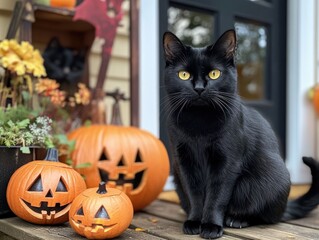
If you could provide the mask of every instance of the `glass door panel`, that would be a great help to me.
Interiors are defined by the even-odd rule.
[[[266,70],[267,46],[267,36],[268,38],[267,29],[265,26],[253,23],[241,21],[237,21],[235,25],[238,41],[237,57],[238,83],[238,88],[240,96],[245,100],[261,100],[266,98],[265,80],[266,74],[265,75]]]
[[[196,47],[202,47],[210,44],[213,42],[214,24],[215,19],[213,15],[199,11],[189,10],[178,7],[172,6],[168,8],[168,30],[172,32],[181,39],[183,43]]]

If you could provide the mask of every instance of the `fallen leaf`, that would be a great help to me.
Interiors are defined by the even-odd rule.
[[[146,230],[147,229],[139,228],[135,228],[135,231],[140,232],[145,232]]]
[[[153,223],[157,223],[158,221],[158,219],[156,218],[149,217],[148,220],[149,221]]]

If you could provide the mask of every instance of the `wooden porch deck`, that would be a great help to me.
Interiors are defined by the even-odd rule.
[[[181,229],[185,216],[178,204],[161,200],[157,200],[142,211],[135,214],[131,225],[121,236],[115,239],[158,240],[162,239],[177,240],[189,240],[202,239],[198,236],[194,235],[192,236],[183,234]],[[278,239],[285,240],[319,240],[319,208],[306,218],[285,223],[281,223],[273,225],[264,225],[251,227],[243,229],[235,229],[225,228],[224,235],[221,239],[236,240],[240,239],[251,240],[274,240]],[[0,240],[7,240],[20,239],[27,240],[56,240],[60,239],[67,240],[81,240],[85,239],[78,235],[66,224],[59,226],[40,226],[31,224],[15,217],[14,218],[0,219]]]

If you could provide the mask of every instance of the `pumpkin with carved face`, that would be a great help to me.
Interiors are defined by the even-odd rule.
[[[87,188],[81,175],[68,165],[61,163],[57,161],[57,151],[54,149],[49,149],[45,160],[36,160],[24,165],[14,172],[10,179],[7,189],[7,199],[10,209],[19,217],[27,221],[38,224],[59,224],[68,221],[68,212],[70,208],[70,204],[77,195]]]
[[[162,142],[151,134],[147,132],[134,127],[130,127],[107,125],[92,125],[79,128],[68,135],[70,139],[76,140],[76,145],[72,157],[74,164],[79,164],[87,162],[91,162],[91,167],[77,170],[85,176],[85,180],[88,187],[94,187],[101,181],[107,182],[107,187],[115,187],[125,192],[132,202],[135,211],[143,208],[153,201],[162,190],[169,173],[169,161],[167,152]]]
[[[133,217],[133,207],[129,198],[120,190],[113,188],[106,189],[105,182],[101,182],[98,188],[91,188],[86,190],[74,199],[69,212],[69,222],[71,226],[77,233],[90,239],[100,239],[113,238],[120,235],[126,229],[127,229]]]

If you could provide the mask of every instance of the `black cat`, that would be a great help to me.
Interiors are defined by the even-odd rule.
[[[85,63],[85,52],[71,49],[66,47],[62,46],[59,40],[54,37],[48,44],[48,45],[43,53],[44,64],[47,74],[49,78],[57,80],[61,85],[62,89],[70,91],[70,87],[72,89],[76,87],[77,83],[81,81],[83,75]]]
[[[204,48],[194,48],[185,45],[173,34],[169,32],[165,33],[163,37],[164,50],[166,62],[165,73],[165,83],[169,104],[168,129],[173,155],[172,164],[176,188],[182,207],[187,214],[187,219],[184,223],[183,230],[185,234],[199,234],[204,238],[217,238],[223,235],[223,226],[240,228],[263,223],[276,223],[280,221],[303,217],[319,204],[319,164],[312,158],[303,158],[304,163],[309,166],[312,172],[313,180],[312,186],[308,193],[296,200],[287,203],[291,183],[289,174],[284,162],[280,155],[277,139],[269,123],[256,111],[244,105],[237,94],[237,75],[234,56],[236,48],[236,36],[235,31],[229,30],[220,37],[215,44]]]

